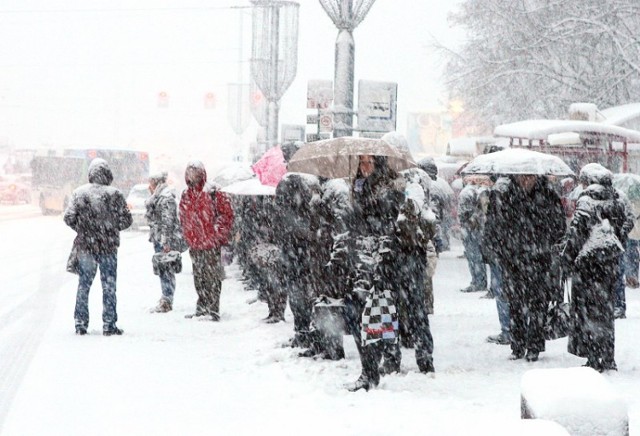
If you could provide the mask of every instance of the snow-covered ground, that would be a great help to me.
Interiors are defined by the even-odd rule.
[[[24,330],[38,332],[27,356],[18,361],[3,346],[1,358],[24,365],[12,373],[12,386],[0,370],[0,395],[6,395],[2,435],[137,435],[141,434],[238,435],[309,435],[524,434],[519,421],[521,376],[531,368],[566,368],[580,366],[584,361],[566,353],[566,339],[551,341],[538,362],[508,361],[509,347],[485,343],[485,336],[499,332],[494,300],[480,299],[478,293],[464,294],[457,291],[470,281],[459,243],[441,257],[435,279],[435,314],[430,318],[435,344],[435,376],[418,373],[412,350],[403,350],[403,373],[384,377],[376,391],[349,393],[342,385],[358,378],[360,368],[353,339],[345,337],[347,359],[335,362],[296,357],[299,350],[280,346],[292,335],[292,316],[287,310],[287,322],[269,326],[260,321],[268,314],[264,303],[247,304],[257,293],[243,288],[236,265],[228,267],[221,300],[222,321],[218,323],[184,319],[195,307],[190,260],[185,256],[183,273],[179,274],[174,311],[167,314],[148,313],[160,295],[159,281],[151,269],[151,247],[144,233],[124,232],[119,260],[118,281],[118,325],[126,331],[123,337],[103,337],[101,333],[101,290],[97,279],[92,290],[90,335],[82,337],[74,335],[73,312],[77,277],[63,271],[73,235],[56,216],[0,222],[0,238],[4,243],[0,269],[2,293],[35,295],[33,306],[21,305],[21,312],[34,315],[17,324],[6,319],[8,308],[0,308],[1,339],[14,346]],[[640,430],[640,352],[637,348],[637,333],[640,329],[640,290],[627,290],[627,319],[617,321],[617,360],[619,371],[604,376],[628,403],[632,435]]]

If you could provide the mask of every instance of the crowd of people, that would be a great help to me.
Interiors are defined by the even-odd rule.
[[[522,174],[498,177],[470,176],[465,178],[465,186],[459,195],[458,212],[465,251],[472,279],[470,286],[460,290],[464,292],[487,291],[487,297],[495,298],[501,332],[486,339],[490,342],[511,346],[512,358],[536,361],[545,348],[545,340],[569,335],[568,352],[587,359],[586,365],[599,371],[616,370],[614,354],[615,319],[625,317],[625,284],[633,285],[637,278],[630,266],[638,256],[637,247],[629,237],[637,217],[625,195],[613,187],[613,173],[599,164],[592,163],[584,166],[579,173],[579,184],[564,200],[560,182],[551,177]],[[570,301],[570,313],[561,313],[566,300]],[[487,290],[487,264],[491,275],[490,286]]]
[[[196,161],[189,163],[184,174],[187,187],[178,200],[167,184],[166,174],[152,175],[149,180],[150,197],[146,202],[150,241],[156,257],[188,251],[193,262],[194,284],[198,297],[195,313],[186,316],[220,321],[220,287],[225,274],[220,249],[230,243],[248,289],[258,289],[258,298],[268,304],[266,323],[284,322],[287,301],[293,317],[293,334],[287,345],[300,348],[299,356],[337,360],[344,358],[344,334],[353,336],[362,367],[360,378],[346,387],[353,391],[377,387],[382,375],[400,371],[402,348],[413,347],[419,372],[435,372],[429,314],[434,314],[433,279],[439,254],[449,247],[452,201],[438,186],[437,166],[431,158],[421,159],[416,167],[398,172],[383,155],[357,155],[357,174],[351,179],[327,179],[310,174],[288,172],[279,183],[274,196],[229,196],[208,183],[204,164]],[[570,318],[566,323],[570,352],[587,359],[586,365],[599,371],[616,370],[614,351],[616,310],[624,301],[624,274],[636,215],[623,194],[613,188],[611,171],[597,164],[589,164],[580,171],[580,189],[570,218],[553,179],[530,174],[467,177],[458,200],[458,218],[472,282],[463,292],[487,291],[484,297],[495,298],[501,331],[486,340],[511,346],[511,359],[537,360],[545,347],[550,309],[559,310],[565,298],[565,283],[572,281]],[[110,186],[113,176],[107,162],[95,158],[89,169],[89,183],[76,190],[64,215],[65,223],[77,232],[70,261],[79,277],[75,314],[76,334],[87,334],[89,289],[99,267],[103,289],[103,333],[108,336],[124,334],[116,324],[116,276],[119,233],[132,224],[122,193]],[[171,312],[176,284],[176,263],[158,263],[156,270],[160,280],[161,298],[153,312]],[[382,139],[399,148],[406,147],[406,139],[393,131]],[[300,146],[297,142],[281,146],[287,162]]]

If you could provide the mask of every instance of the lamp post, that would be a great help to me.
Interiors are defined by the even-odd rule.
[[[268,102],[268,110],[266,136],[267,146],[271,147],[278,143],[278,124],[279,100],[295,78],[297,66],[297,49],[299,4],[291,1],[261,0],[253,0],[252,26],[252,46],[251,73],[255,83]]]
[[[353,30],[360,24],[376,0],[319,0],[320,4],[339,30],[335,46],[334,98],[334,126],[333,133],[334,137],[353,135],[353,108],[355,43],[353,37]]]

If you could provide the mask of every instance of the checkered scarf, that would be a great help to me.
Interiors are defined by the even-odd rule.
[[[374,286],[368,293],[364,310],[362,316],[362,325],[361,334],[362,344],[366,345],[374,343],[380,340],[385,340],[394,343],[398,340],[398,318],[395,304],[390,290],[379,291]]]

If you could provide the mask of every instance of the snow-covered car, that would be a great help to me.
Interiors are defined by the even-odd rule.
[[[137,184],[132,187],[126,199],[128,207],[132,215],[133,221],[131,228],[133,231],[143,226],[148,226],[145,216],[146,209],[145,206],[145,202],[151,195],[148,184],[142,183],[144,184]]]
[[[29,177],[28,175],[4,175],[0,177],[0,202],[14,204],[23,203],[27,204],[31,202],[31,187]]]

